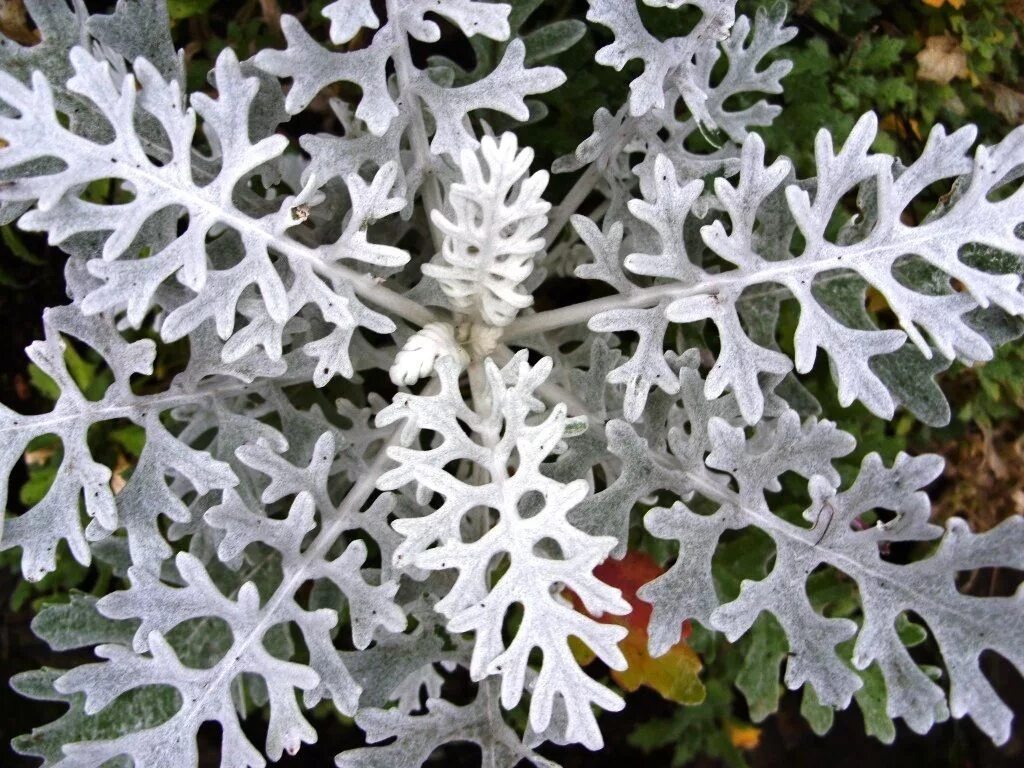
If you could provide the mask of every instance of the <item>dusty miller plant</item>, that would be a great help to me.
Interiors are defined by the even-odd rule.
[[[592,574],[605,558],[624,556],[631,527],[679,545],[670,567],[639,592],[652,606],[650,653],[667,652],[687,619],[736,641],[766,612],[786,635],[785,685],[841,710],[871,682],[885,714],[922,733],[946,718],[970,716],[997,744],[1009,739],[1011,714],[980,670],[979,656],[993,650],[1024,671],[1021,599],[962,595],[956,574],[983,567],[1024,568],[1024,525],[1016,518],[978,536],[959,520],[933,525],[924,488],[941,472],[938,457],[865,458],[853,482],[842,483],[833,462],[855,449],[852,436],[813,415],[815,405],[796,377],[827,358],[842,406],[858,401],[884,420],[902,406],[933,424],[950,417],[932,379],[950,360],[985,361],[1024,310],[1016,259],[1022,255],[1024,128],[994,146],[975,146],[975,130],[934,131],[912,164],[871,151],[878,120],[866,114],[839,148],[824,130],[815,144],[816,176],[799,180],[787,158],[770,159],[756,130],[771,123],[788,64],[776,51],[794,35],[778,5],[738,17],[732,0],[644,0],[648,5],[694,13],[690,33],[662,40],[647,31],[634,0],[590,0],[587,19],[608,37],[593,66],[640,65],[625,102],[595,113],[593,134],[550,170],[578,174],[568,194],[552,207],[531,149],[493,126],[543,117],[532,97],[563,84],[562,71],[536,62],[580,36],[579,21],[528,45],[513,34],[538,1],[388,0],[383,16],[366,0],[339,0],[324,7],[331,40],[315,41],[294,17],[281,19],[286,45],[241,62],[229,48],[218,57],[206,90],[188,95],[163,4],[121,0],[112,14],[90,16],[80,4],[25,0],[42,36],[36,47],[0,46],[0,215],[66,250],[69,304],[44,313],[45,336],[27,354],[61,389],[52,411],[34,416],[0,408],[2,487],[33,437],[54,434],[62,444],[59,471],[42,501],[5,521],[2,547],[19,549],[26,580],[54,571],[60,549],[85,565],[98,558],[124,579],[117,591],[45,608],[33,627],[57,649],[95,647],[96,661],[65,671],[44,670],[14,679],[23,695],[67,702],[68,713],[15,744],[51,766],[194,766],[200,725],[219,723],[223,767],[261,766],[318,738],[306,713],[321,704],[353,718],[371,745],[338,755],[338,766],[418,766],[445,742],[475,742],[486,766],[553,765],[533,750],[546,741],[602,748],[597,712],[622,708],[621,696],[581,667],[569,639],[621,670],[623,627],[598,618],[630,611],[620,592]],[[775,559],[725,603],[710,568],[722,535],[754,527],[772,539]],[[145,447],[122,489],[90,451],[90,427],[116,419],[145,429]],[[410,54],[440,40],[439,17],[468,38],[508,42],[487,72]],[[861,605],[853,618],[823,616],[807,598],[806,579],[825,565],[855,582]],[[338,132],[302,135],[294,148],[278,129],[334,83],[354,85],[350,101],[332,100]],[[604,298],[534,312],[532,294],[549,276],[570,273],[605,285]],[[102,357],[114,380],[97,401],[79,391],[64,355],[71,339]],[[187,342],[188,364],[161,388],[134,385],[153,370],[159,343]],[[934,637],[944,668],[922,667],[899,634],[910,612]],[[810,501],[800,523],[772,511],[782,475],[803,477]],[[476,687],[470,703],[445,702],[441,685],[461,668]],[[907,211],[939,181],[950,190],[923,221]],[[241,724],[254,706],[269,718],[265,743],[253,744]],[[885,300],[891,324],[880,329],[864,308],[867,291]],[[800,318],[791,339],[778,327],[782,303],[795,300]],[[934,542],[905,563],[886,556],[897,542]],[[342,378],[360,384],[333,403],[317,389]],[[854,194],[860,214],[831,226]],[[103,182],[118,192],[104,199],[86,191]]]

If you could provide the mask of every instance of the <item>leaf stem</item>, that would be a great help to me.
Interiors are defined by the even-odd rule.
[[[379,307],[388,310],[405,320],[417,326],[422,327],[439,319],[432,310],[377,282],[373,276],[357,272],[341,265],[334,264],[328,267],[321,266],[318,271],[334,274],[350,283],[353,290],[358,296]]]
[[[399,91],[408,103],[410,122],[409,138],[411,147],[415,155],[415,162],[422,168],[424,175],[421,191],[427,221],[435,251],[440,251],[444,236],[433,224],[431,218],[432,211],[441,209],[443,205],[443,197],[439,181],[433,171],[432,155],[423,114],[421,101],[411,86],[416,77],[408,42],[408,33],[395,23],[396,33],[400,39],[393,58]],[[397,0],[387,0],[386,5],[388,17],[392,24],[401,14],[396,8]]]
[[[798,277],[817,286],[835,279],[848,278],[859,271],[858,266],[877,257],[889,261],[900,255],[926,252],[932,244],[959,237],[956,221],[947,221],[945,217],[931,223],[904,228],[891,239],[877,244],[838,246],[826,243],[816,249],[787,260],[766,262],[758,269],[736,269],[716,274],[705,274],[700,281],[692,284],[668,283],[637,289],[628,294],[618,294],[517,318],[505,328],[502,338],[506,342],[588,321],[593,315],[610,310],[650,308],[663,300],[676,300],[717,293],[721,293],[742,301],[742,294],[746,289],[769,283],[780,284],[771,290],[787,296],[792,295],[785,283]],[[835,271],[836,278],[818,276]],[[763,297],[770,293],[757,293]]]
[[[576,213],[582,204],[601,178],[601,169],[596,162],[589,165],[586,170],[578,179],[559,205],[552,209],[548,224],[542,234],[545,244],[545,249],[550,248],[569,220],[572,214]]]
[[[597,184],[612,158],[619,154],[632,136],[635,125],[635,119],[625,113],[628,106],[624,104],[617,112],[614,119],[622,121],[614,140],[587,168],[563,199],[561,203],[552,210],[548,225],[542,233],[545,243],[545,249],[550,248],[573,214],[576,213]]]

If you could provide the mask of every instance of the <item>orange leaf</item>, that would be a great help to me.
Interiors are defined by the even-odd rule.
[[[652,609],[650,604],[643,601],[636,594],[639,588],[661,575],[665,570],[648,554],[637,551],[628,551],[625,557],[621,560],[609,558],[594,569],[594,575],[605,583],[620,589],[624,598],[631,606],[632,612],[624,617],[609,617],[624,625],[640,629],[646,635]],[[688,621],[681,625],[680,642],[689,637],[692,632]]]
[[[727,727],[728,734],[731,742],[736,748],[749,751],[755,749],[759,745],[761,729],[751,725],[736,723],[729,723]]]
[[[625,671],[611,671],[612,678],[624,689],[631,692],[644,685],[656,691],[668,700],[683,704],[698,704],[704,700],[705,690],[699,676],[702,666],[699,656],[685,641],[691,631],[688,621],[680,626],[680,641],[661,657],[654,658],[649,655],[647,629],[652,607],[637,597],[636,593],[639,588],[665,571],[646,553],[630,551],[622,560],[609,559],[594,569],[594,574],[607,584],[618,588],[633,610],[625,616],[603,615],[598,621],[618,624],[627,628],[629,633],[619,645],[629,665]],[[593,654],[581,653],[574,647],[577,658],[583,665],[593,660]],[[584,610],[579,598],[569,593],[577,610]]]

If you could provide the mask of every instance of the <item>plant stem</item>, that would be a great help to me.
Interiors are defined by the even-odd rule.
[[[353,519],[375,489],[377,478],[383,473],[388,461],[387,448],[396,442],[401,431],[395,429],[380,447],[377,454],[365,473],[358,477],[339,506],[333,511],[323,510],[323,525],[313,541],[303,553],[297,564],[281,583],[260,610],[260,618],[248,635],[236,639],[229,652],[209,672],[210,678],[201,697],[191,702],[190,713],[203,714],[209,698],[219,692],[228,677],[236,673],[236,664],[251,644],[261,642],[267,630],[281,621],[281,609],[294,598],[296,592],[306,580],[311,565],[319,560],[323,560],[340,535],[359,526]]]
[[[442,190],[433,169],[432,154],[424,120],[421,101],[411,86],[416,78],[415,69],[409,48],[407,32],[396,24],[396,33],[400,38],[394,57],[395,70],[399,91],[407,102],[410,116],[409,127],[410,144],[416,158],[416,162],[423,170],[424,174],[421,192],[427,221],[435,251],[440,251],[443,240],[443,236],[432,223],[431,216],[432,211],[441,209],[443,204]],[[400,15],[396,9],[397,0],[387,0],[386,5],[389,20],[397,19]]]
[[[542,233],[546,249],[552,245],[572,215],[576,213],[597,184],[612,158],[618,155],[632,136],[635,125],[635,119],[626,114],[627,105],[622,105],[614,118],[622,121],[614,140],[587,168],[570,190],[560,204],[553,209],[549,218],[549,224]]]
[[[322,525],[312,542],[303,552],[298,562],[261,608],[259,621],[245,637],[236,638],[230,652],[225,655],[219,663],[209,669],[210,679],[202,696],[188,705],[189,713],[202,713],[210,696],[215,695],[228,677],[236,673],[236,662],[251,644],[261,642],[266,631],[281,620],[280,613],[308,577],[311,566],[318,561],[322,561],[344,532],[360,527],[356,518],[360,510],[375,489],[378,478],[382,475],[390,460],[387,454],[388,448],[399,441],[401,430],[394,429],[389,433],[385,433],[377,453],[364,473],[357,477],[341,503],[335,508],[322,510]],[[423,395],[435,394],[440,388],[436,379],[427,384]]]
[[[601,176],[601,170],[596,163],[592,163],[579,178],[560,204],[553,209],[549,218],[549,222],[542,234],[545,244],[545,249],[550,248],[570,218],[579,208],[596,185]]]
[[[487,390],[486,377],[483,364],[480,360],[473,360],[470,364],[467,371],[470,387],[473,409],[482,419],[486,419],[490,406]],[[492,435],[481,433],[485,447],[493,449],[497,441],[497,435]]]
[[[329,274],[333,273],[349,282],[354,292],[360,297],[381,308],[389,310],[396,315],[413,324],[421,327],[437,320],[437,315],[430,309],[396,292],[377,282],[372,276],[356,272],[341,265],[332,265],[324,270]]]
[[[657,304],[657,296],[653,294],[654,289],[645,289],[626,295],[617,295],[591,300],[517,318],[505,328],[501,338],[506,342],[586,322],[594,315],[609,310],[625,308],[645,308]],[[663,294],[665,289],[679,288],[678,286],[656,286]],[[648,290],[653,295],[647,296]]]
[[[669,283],[637,289],[628,294],[618,294],[517,318],[505,328],[502,338],[505,342],[585,322],[598,313],[619,309],[642,309],[652,307],[664,300],[676,300],[719,293],[733,300],[740,300],[745,289],[773,283],[779,286],[755,295],[762,297],[777,292],[786,296],[792,295],[786,282],[798,279],[819,286],[835,279],[846,279],[863,262],[870,263],[874,257],[887,261],[904,254],[925,252],[935,243],[963,237],[957,231],[958,222],[943,218],[930,223],[904,229],[899,236],[878,244],[861,244],[839,247],[827,244],[791,259],[767,262],[755,269],[736,269],[717,274],[705,274],[699,282],[691,284]],[[829,272],[835,272],[837,277],[818,277]]]

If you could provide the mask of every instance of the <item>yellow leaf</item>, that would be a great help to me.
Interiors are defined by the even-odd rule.
[[[681,704],[695,705],[703,702],[706,692],[699,676],[702,666],[701,660],[694,650],[684,642],[678,643],[663,656],[655,658],[651,657],[647,648],[647,632],[631,631],[619,646],[629,665],[625,671],[612,671],[611,676],[621,687],[630,692],[636,691],[640,686],[646,686],[658,692],[663,698]]]
[[[739,749],[749,751],[758,747],[761,733],[761,729],[748,724],[736,723],[729,723],[727,726],[728,735],[732,744]]]
[[[921,0],[927,5],[934,8],[940,8],[947,3],[955,9],[961,9],[966,4],[966,0]]]

